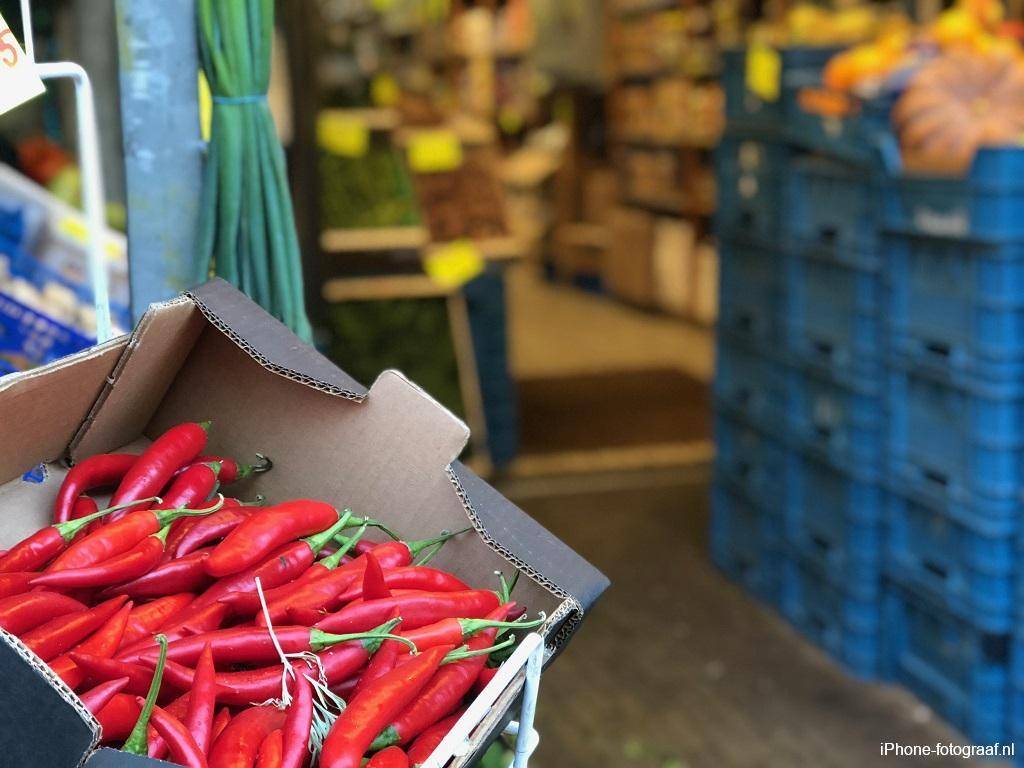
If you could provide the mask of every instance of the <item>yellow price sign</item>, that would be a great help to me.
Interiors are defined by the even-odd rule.
[[[25,54],[12,31],[0,15],[0,115],[44,93],[45,88],[32,63]]]
[[[773,102],[778,100],[780,95],[782,64],[781,55],[773,48],[762,43],[752,43],[748,48],[746,58],[746,85],[748,90],[763,100]]]
[[[365,121],[353,116],[341,114],[325,113],[318,116],[317,127],[318,144],[330,153],[346,157],[364,157],[369,150],[370,131]]]
[[[370,87],[370,94],[372,102],[378,107],[385,108],[395,106],[398,102],[400,94],[400,90],[397,82],[393,76],[388,73],[379,73],[373,77]]]
[[[468,240],[459,240],[437,247],[424,258],[424,268],[428,276],[441,286],[452,289],[460,287],[476,277],[484,271],[486,263],[484,258],[475,244]]]
[[[415,173],[437,173],[453,171],[460,167],[463,161],[463,154],[461,142],[455,132],[447,129],[419,131],[411,135],[408,144],[408,159],[411,170]]]

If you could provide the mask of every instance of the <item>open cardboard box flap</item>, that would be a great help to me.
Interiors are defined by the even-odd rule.
[[[0,549],[47,523],[52,503],[65,471],[60,459],[75,460],[150,440],[178,422],[212,420],[208,452],[247,458],[259,451],[274,458],[274,470],[231,488],[241,496],[263,493],[272,502],[295,498],[317,498],[383,519],[411,540],[472,525],[477,531],[451,541],[435,562],[476,586],[495,585],[494,571],[525,573],[514,597],[533,612],[544,611],[549,618],[543,629],[551,657],[561,649],[608,583],[603,575],[455,459],[468,442],[468,427],[398,372],[386,371],[366,390],[227,283],[214,281],[177,300],[152,307],[131,336],[0,382]],[[0,645],[0,765],[78,766],[88,756],[88,766],[129,766],[135,759],[106,749],[94,753],[98,726],[73,695],[9,634]],[[497,712],[480,729],[497,727],[503,712]],[[518,688],[499,701],[498,710],[510,706]]]

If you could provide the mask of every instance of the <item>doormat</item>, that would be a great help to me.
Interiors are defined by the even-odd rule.
[[[712,440],[711,400],[708,385],[675,369],[650,369],[636,371],[586,374],[576,376],[526,379],[518,382],[522,430],[521,454],[554,453]]]

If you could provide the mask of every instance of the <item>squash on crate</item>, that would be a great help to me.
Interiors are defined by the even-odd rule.
[[[944,55],[927,64],[916,73],[894,108],[892,118],[902,151],[904,164],[908,169],[931,172],[966,173],[979,147],[1018,144],[1024,134],[1024,67],[1019,58],[997,53],[987,55],[959,50]]]

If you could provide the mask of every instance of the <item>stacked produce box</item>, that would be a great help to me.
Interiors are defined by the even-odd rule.
[[[807,108],[808,87],[821,78],[822,50],[775,51],[754,47],[727,55],[725,79],[729,125],[717,156],[720,196],[717,226],[722,262],[719,358],[716,382],[718,461],[713,503],[712,555],[721,568],[857,674],[903,684],[976,744],[1006,743],[1024,735],[1024,617],[1024,575],[1017,566],[1024,547],[1019,527],[1024,450],[1024,196],[1024,153],[991,128],[985,138],[964,134],[962,144],[943,143],[942,130],[957,123],[946,104],[922,99],[920,89],[939,84],[947,101],[972,90],[948,83],[965,70],[953,53],[929,49],[895,56],[913,71],[899,97],[860,101],[853,113],[827,115]],[[997,66],[990,81],[1024,93],[1024,70],[1010,58]],[[927,113],[939,150],[917,142],[914,122]],[[774,91],[758,73],[778,65]],[[1020,116],[984,115],[977,119],[1014,124]]]

